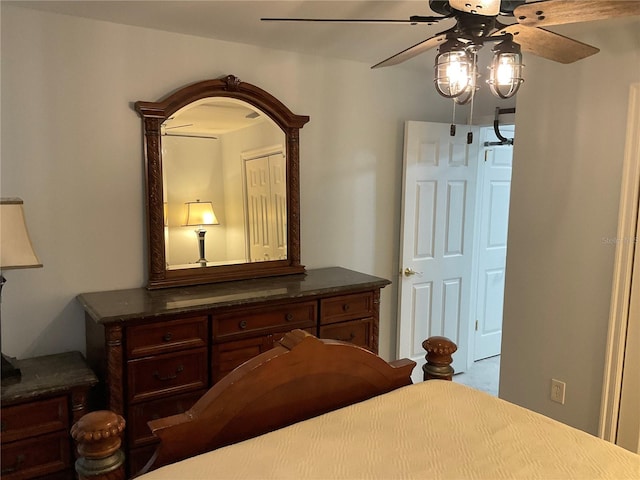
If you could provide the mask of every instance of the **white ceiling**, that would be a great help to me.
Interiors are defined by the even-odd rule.
[[[428,0],[279,0],[186,0],[168,1],[150,0],[106,1],[102,0],[42,1],[20,0],[15,1],[1,0],[3,4],[9,4],[46,11],[235,42],[304,53],[358,61],[373,65],[452,26],[455,20],[447,19],[434,25],[374,24],[301,23],[285,22],[261,22],[260,17],[357,18],[407,20],[412,15],[437,15],[430,9]],[[393,68],[407,68],[432,72],[435,53],[435,49]],[[594,23],[570,25],[569,34],[578,40],[583,29],[590,28]],[[561,26],[548,28],[561,34],[568,31]],[[507,24],[515,22],[509,17],[501,17],[501,22]],[[491,53],[481,51],[481,57]]]
[[[29,8],[187,34],[304,53],[358,61],[373,65],[453,25],[455,20],[448,19],[432,26],[420,25],[285,23],[260,22],[260,17],[370,18],[399,19],[407,20],[410,15],[438,15],[430,10],[428,0],[361,0],[351,1],[331,0],[327,1],[301,0],[273,1],[269,0],[159,1],[39,1],[19,0],[15,2],[2,2]],[[408,61],[403,67],[432,70],[435,52]]]

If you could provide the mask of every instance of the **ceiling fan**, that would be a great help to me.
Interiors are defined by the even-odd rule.
[[[624,16],[640,15],[640,0],[548,0],[528,3],[524,0],[429,0],[430,9],[441,16],[427,16],[415,15],[406,20],[372,19],[286,18],[261,18],[265,21],[368,23],[406,24],[413,25],[425,24],[430,25],[444,20],[455,19],[455,25],[388,58],[372,67],[377,68],[396,65],[434,48],[439,47],[435,65],[435,85],[438,93],[461,104],[468,103],[473,97],[477,88],[477,51],[486,43],[496,43],[488,82],[492,93],[501,98],[508,98],[514,95],[522,82],[522,51],[560,63],[571,63],[597,53],[600,49],[539,27],[592,21]],[[514,20],[518,23],[508,23]]]

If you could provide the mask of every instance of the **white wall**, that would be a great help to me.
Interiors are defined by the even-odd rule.
[[[84,315],[74,296],[89,291],[142,287],[146,284],[146,244],[141,121],[131,105],[137,100],[156,101],[173,90],[196,81],[233,74],[272,93],[297,114],[310,115],[311,120],[301,131],[301,260],[309,268],[338,265],[395,280],[398,251],[403,122],[408,119],[449,122],[452,104],[434,93],[431,80],[418,73],[396,68],[371,71],[369,65],[296,54],[256,47],[34,11],[2,3],[2,92],[1,195],[23,197],[32,239],[44,267],[38,270],[8,271],[2,305],[3,353],[20,357],[84,348]],[[389,359],[395,351],[396,284],[383,289],[381,304],[380,353]],[[483,114],[492,115],[493,104]]]
[[[518,95],[516,121],[518,137],[515,145],[508,246],[500,393],[501,397],[595,434],[598,425],[614,257],[629,88],[630,84],[640,80],[640,21],[624,19],[593,24],[589,33],[578,34],[575,26],[556,30],[602,48],[600,54],[572,65],[560,65],[527,57],[527,81]],[[549,400],[551,377],[567,382],[565,406]]]

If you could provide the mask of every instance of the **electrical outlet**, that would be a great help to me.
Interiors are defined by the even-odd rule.
[[[566,386],[565,382],[560,381],[552,378],[551,383],[550,399],[553,401],[564,405],[565,401],[565,390]]]

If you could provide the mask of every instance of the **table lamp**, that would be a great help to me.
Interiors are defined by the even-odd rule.
[[[195,202],[186,202],[187,212],[186,220],[183,226],[194,226],[199,227],[194,231],[197,233],[199,242],[199,251],[200,257],[198,262],[202,266],[206,266],[207,261],[205,257],[205,237],[206,231],[203,227],[206,225],[219,225],[219,222],[213,210],[212,203],[210,202],[201,202],[199,199]]]
[[[26,225],[22,200],[18,198],[0,198],[0,306],[1,300],[2,288],[6,281],[2,274],[4,270],[42,267],[33,249]],[[2,380],[13,378],[19,378],[21,374],[20,370],[14,366],[10,358],[2,354],[1,376]],[[1,343],[1,316],[0,318],[0,347]]]

